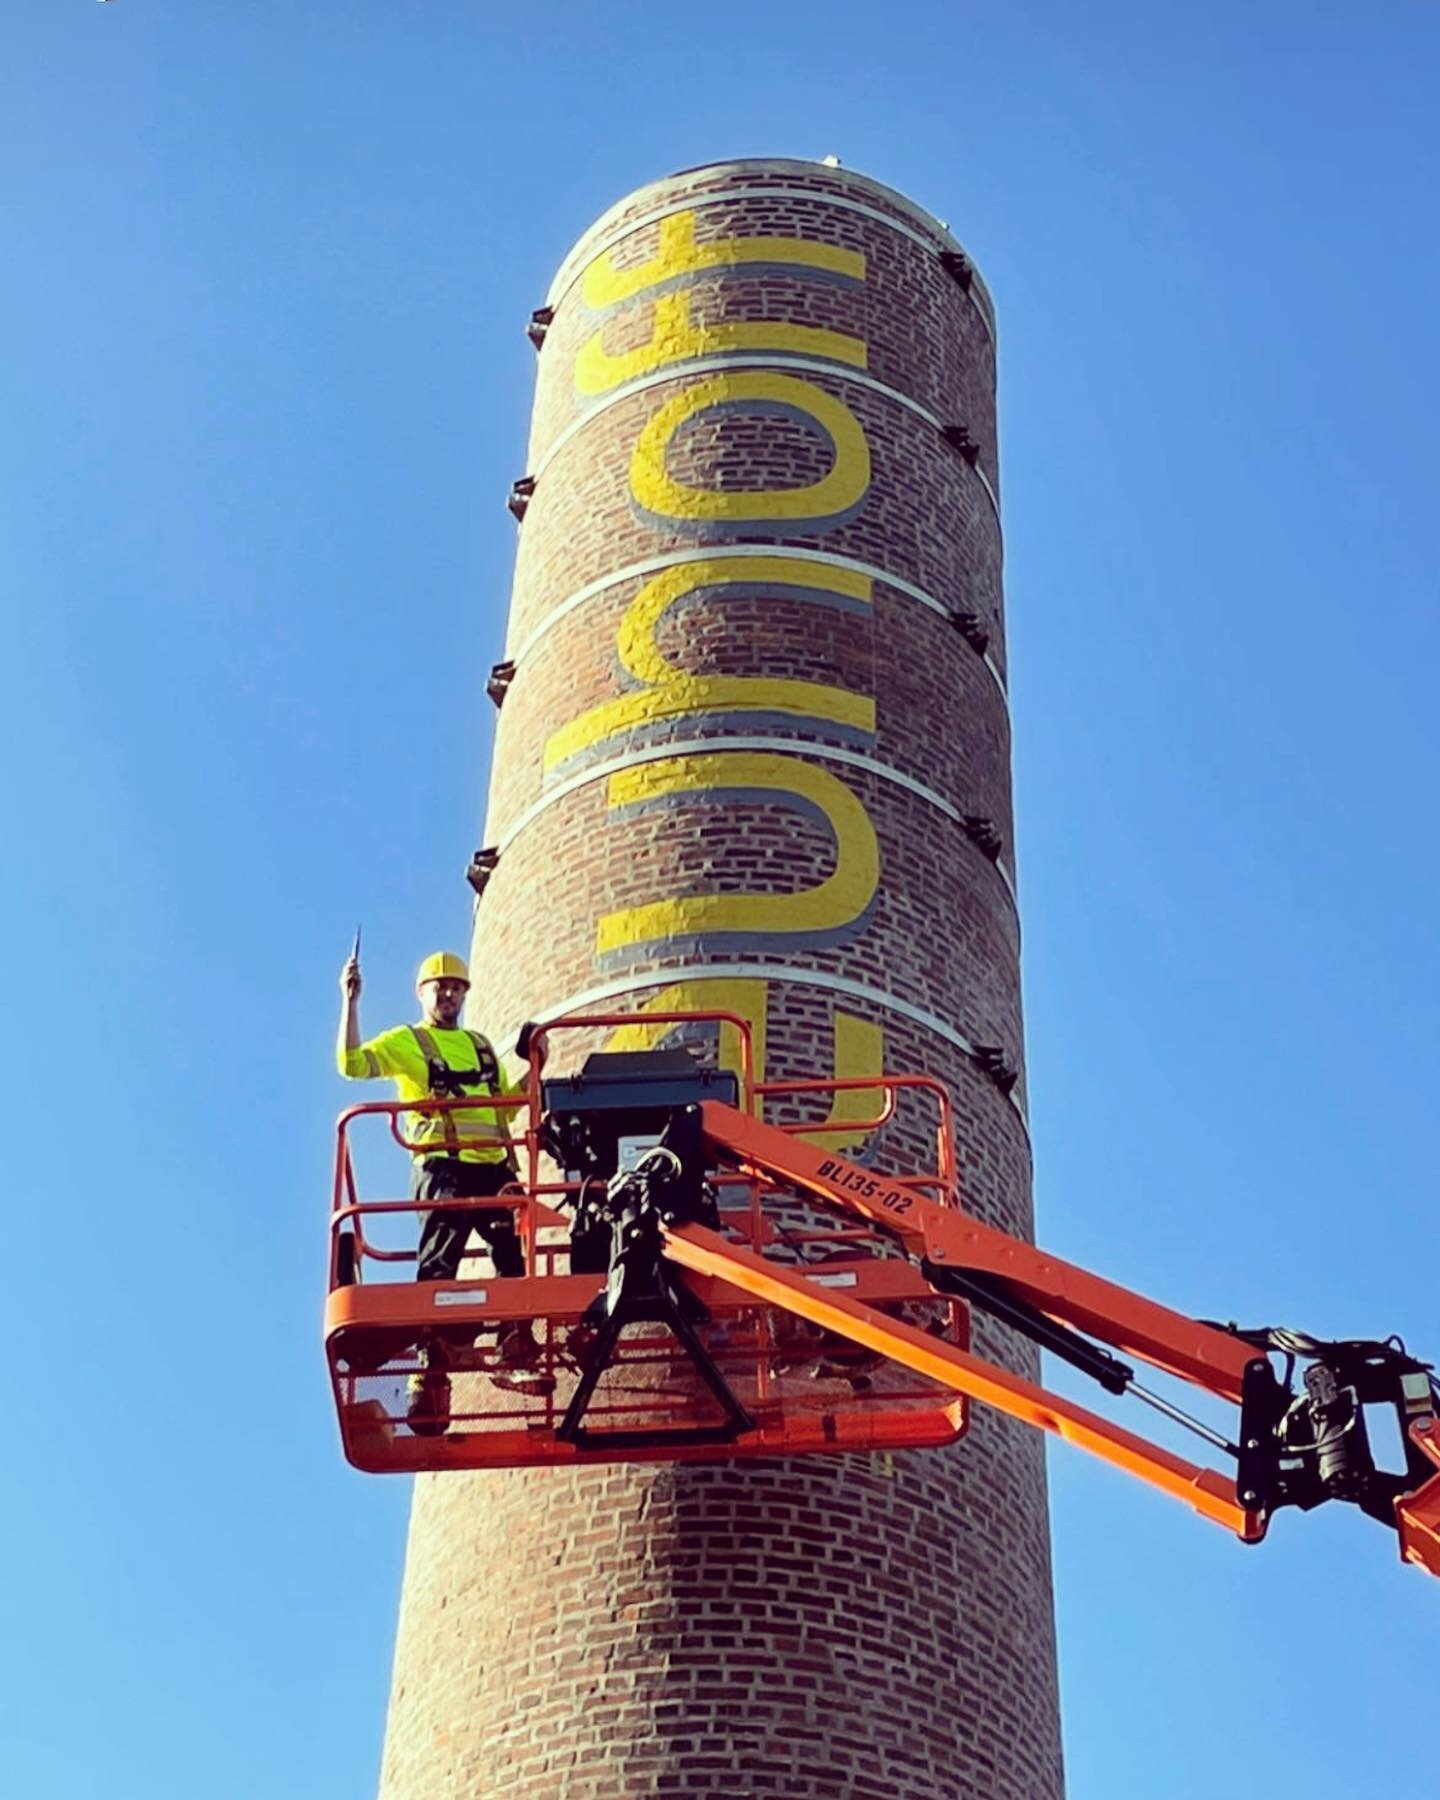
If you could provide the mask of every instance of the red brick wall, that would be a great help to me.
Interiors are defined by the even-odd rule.
[[[608,1008],[643,1011],[686,982],[691,1005],[741,1005],[762,1025],[769,1077],[927,1069],[952,1086],[968,1203],[986,1217],[1028,1233],[1031,1212],[1023,1073],[1008,1092],[974,1053],[989,1046],[1022,1070],[1017,928],[1013,893],[990,300],[947,232],[897,194],[847,172],[802,163],[735,162],[641,189],[598,221],[557,276],[542,350],[507,648],[518,668],[501,713],[486,837],[502,854],[476,917],[476,1018],[503,1043],[521,1022],[603,997]],[[982,1413],[953,1451],[749,1464],[428,1477],[417,1483],[383,1779],[384,1800],[439,1796],[842,1795],[892,1800],[1051,1800],[1062,1793],[1042,1445],[1021,1428]],[[924,1121],[905,1111],[854,1153],[897,1171],[922,1155]],[[1030,1349],[979,1325],[978,1343],[1029,1372]]]

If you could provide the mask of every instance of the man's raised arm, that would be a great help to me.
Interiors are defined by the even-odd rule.
[[[360,1048],[361,1041],[358,1005],[363,983],[358,957],[352,954],[343,967],[339,977],[342,999],[336,1046],[336,1061],[339,1072],[349,1078],[362,1077],[369,1071],[357,1070],[352,1073],[352,1053]]]

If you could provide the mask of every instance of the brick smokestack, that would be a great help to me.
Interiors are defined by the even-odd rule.
[[[986,1219],[1028,1236],[1031,1216],[1013,872],[991,300],[950,232],[890,188],[842,170],[804,162],[745,160],[690,171],[639,190],[596,222],[563,266],[531,333],[543,339],[526,477],[511,500],[522,517],[487,834],[499,862],[476,911],[474,1017],[505,1046],[522,1020],[574,1011],[725,1007],[750,1017],[768,1078],[928,1070],[953,1090],[966,1202]],[[1056,1800],[1062,1790],[1042,1443],[1038,1436],[977,1408],[969,1438],[951,1450],[707,1465],[636,1465],[421,1477],[416,1488],[382,1787],[383,1800],[778,1795],[907,1800]],[[905,1118],[866,1134],[866,1101],[847,1099],[851,1153],[892,1172],[919,1165],[924,1134]],[[979,1347],[1033,1375],[1030,1348],[976,1321]]]

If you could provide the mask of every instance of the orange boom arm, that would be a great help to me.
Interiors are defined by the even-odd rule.
[[[1433,1374],[1394,1340],[1325,1342],[1291,1330],[1223,1327],[1183,1315],[967,1215],[956,1182],[948,1094],[928,1075],[765,1083],[756,1080],[746,1021],[733,1014],[648,1014],[650,1022],[729,1028],[740,1043],[739,1077],[699,1064],[684,1051],[595,1052],[576,1074],[541,1080],[548,1032],[623,1025],[627,1016],[583,1015],[528,1029],[526,1091],[488,1103],[511,1114],[524,1172],[483,1207],[514,1214],[525,1272],[432,1283],[372,1278],[415,1253],[378,1242],[379,1234],[417,1202],[359,1197],[346,1127],[374,1113],[403,1144],[395,1102],[351,1108],[339,1125],[325,1339],[346,1453],[362,1469],[412,1471],[623,1460],[700,1460],[941,1446],[963,1437],[972,1400],[1068,1440],[1170,1494],[1249,1543],[1262,1539],[1275,1510],[1343,1499],[1397,1530],[1403,1558],[1440,1575],[1440,1427]],[[885,1176],[815,1144],[816,1125],[763,1123],[760,1104],[843,1087],[872,1089],[881,1127],[907,1092],[939,1106],[934,1172]],[[1076,1367],[1113,1395],[1134,1397],[1205,1441],[1226,1464],[1194,1463],[978,1354],[968,1328],[976,1310]],[[1144,1385],[1130,1358],[1237,1410],[1227,1436]],[[1369,1448],[1366,1408],[1392,1408],[1406,1448],[1403,1472],[1377,1469]],[[523,1323],[531,1357],[518,1370],[501,1350]],[[403,1102],[412,1112],[459,1103]]]
[[[1045,1429],[1150,1482],[1251,1543],[1264,1537],[1270,1515],[1280,1505],[1312,1506],[1328,1498],[1349,1499],[1398,1527],[1402,1557],[1440,1575],[1440,1431],[1428,1368],[1388,1344],[1320,1345],[1291,1333],[1238,1334],[1182,1315],[925,1197],[922,1193],[719,1102],[705,1101],[699,1108],[707,1159],[747,1171],[877,1225],[898,1239],[939,1294],[961,1294],[1120,1392],[1129,1391],[1193,1428],[1236,1457],[1235,1475],[1193,1464],[994,1364],[744,1249],[697,1223],[672,1224],[665,1232],[665,1255],[692,1273],[714,1277],[1038,1428]],[[1074,1334],[1082,1332],[1241,1407],[1233,1445],[1134,1382],[1132,1370]],[[1394,1404],[1406,1434],[1407,1472],[1393,1477],[1374,1470],[1364,1441],[1363,1404]],[[1321,1349],[1306,1377],[1307,1398],[1301,1400],[1277,1379],[1267,1352],[1311,1355]]]

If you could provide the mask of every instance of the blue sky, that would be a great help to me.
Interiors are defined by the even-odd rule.
[[[1041,1236],[1057,1251],[1199,1314],[1405,1338],[1440,1356],[1434,1135],[1440,515],[1435,498],[1439,22],[1414,4],[973,4],[498,7],[476,0],[1,0],[1,691],[11,752],[4,788],[0,1072],[7,1094],[9,1469],[0,1497],[9,1623],[0,1640],[0,1784],[25,1800],[353,1800],[376,1780],[408,1487],[357,1476],[339,1459],[318,1346],[336,967],[363,916],[371,1023],[404,1015],[417,954],[465,934],[464,860],[479,839],[490,726],[482,673],[499,651],[514,535],[502,498],[522,463],[533,359],[521,327],[571,240],[615,197],[668,170],[731,154],[837,154],[944,216],[982,267],[1000,309],[1002,450],[1029,1055]],[[1245,1551],[1179,1507],[1063,1449],[1050,1456],[1071,1800],[1260,1794],[1431,1796],[1440,1588],[1397,1564],[1391,1538],[1354,1514],[1281,1515],[1266,1546]]]

